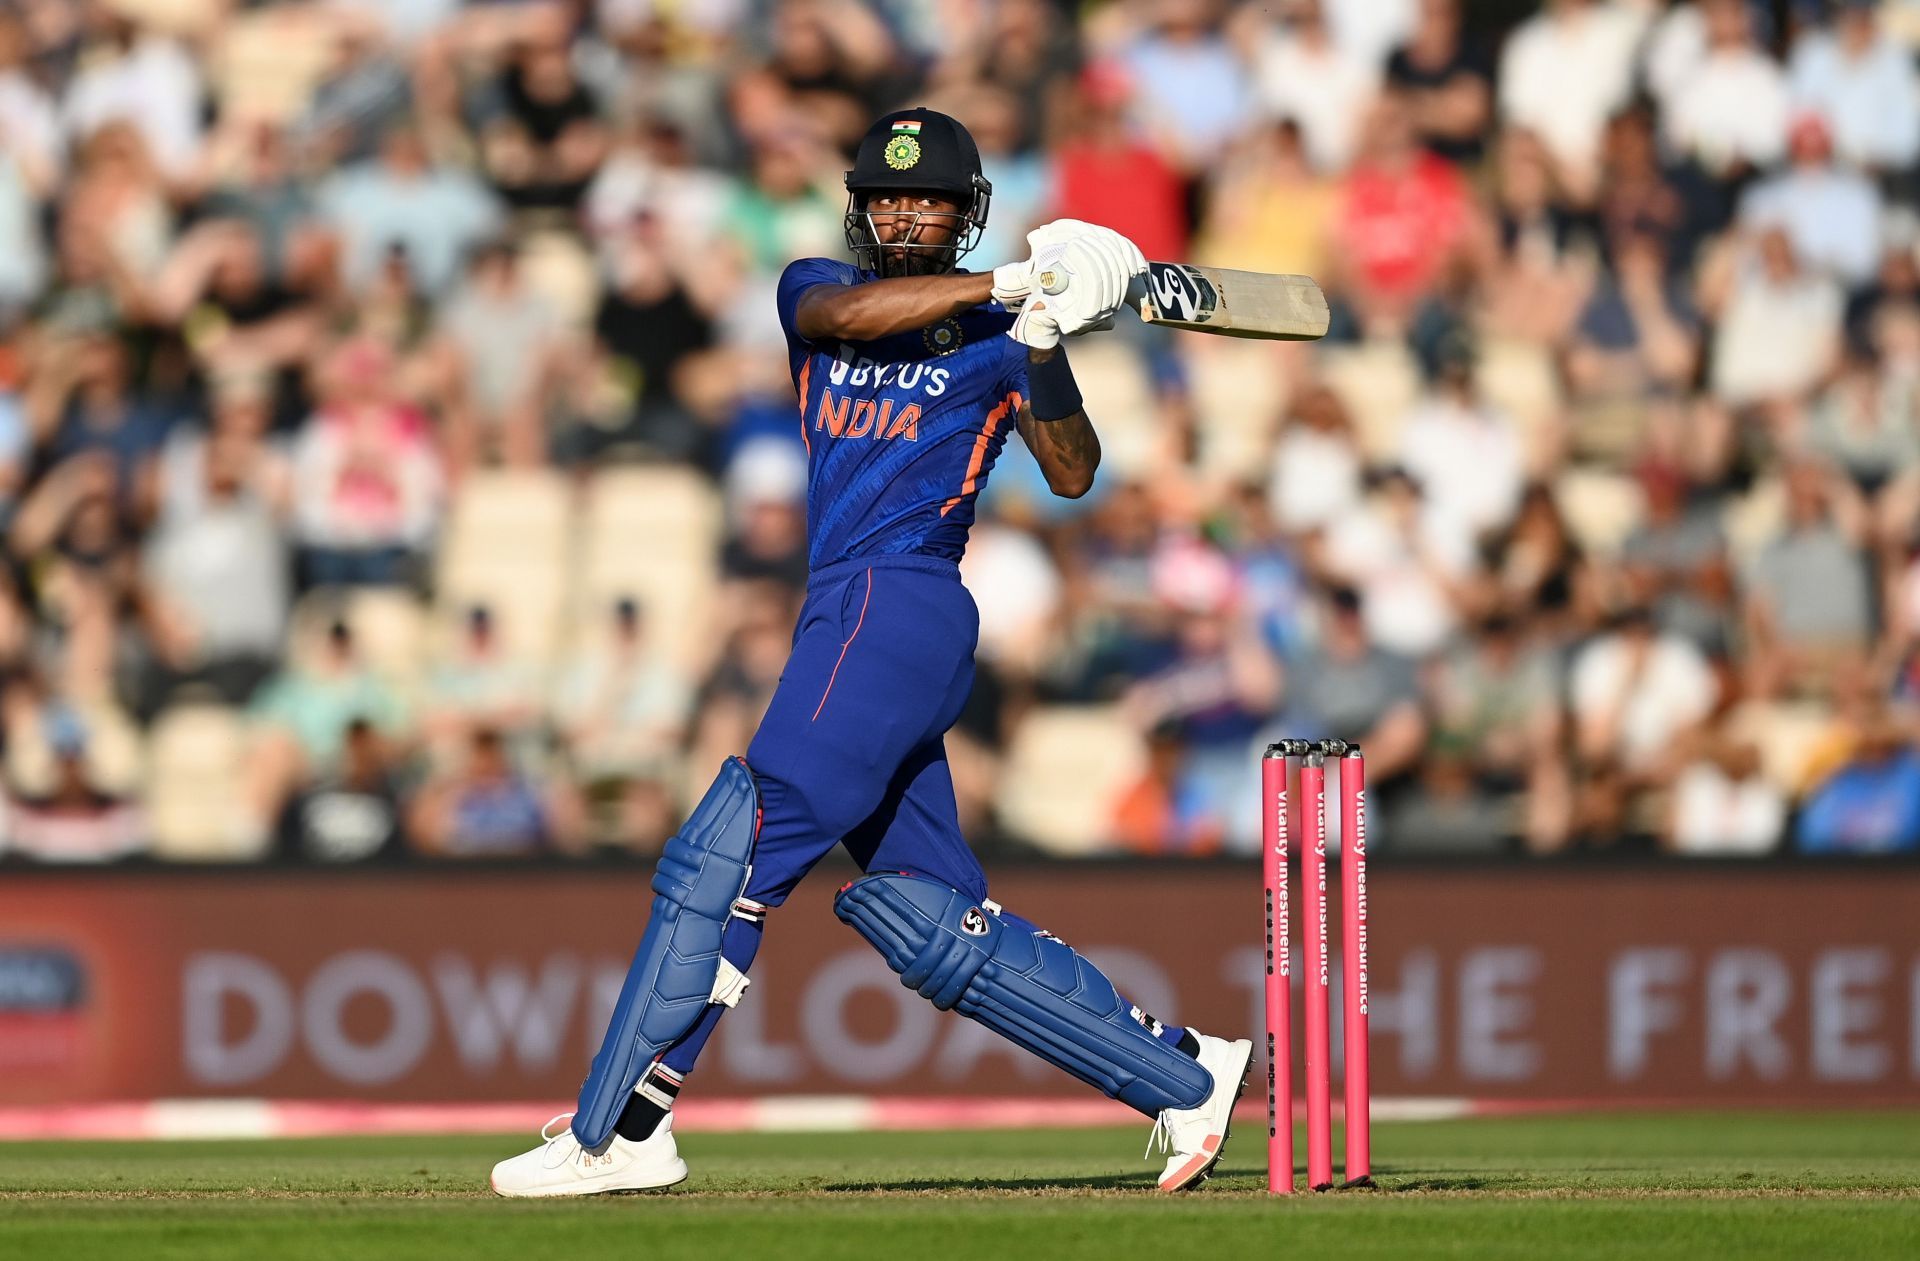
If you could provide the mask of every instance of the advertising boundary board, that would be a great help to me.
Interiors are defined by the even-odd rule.
[[[0,1107],[232,1097],[394,1103],[569,1099],[577,1087],[647,912],[647,869],[637,864],[511,869],[6,872],[0,879]],[[1434,1097],[1612,1107],[1652,1099],[1679,1106],[1920,1104],[1920,868],[1909,864],[1410,866],[1378,863],[1370,876],[1372,1089],[1379,1098]],[[916,997],[829,910],[840,871],[822,871],[772,916],[751,992],[725,1021],[687,1090],[711,1099],[803,1095],[1077,1099],[1086,1088]],[[1096,957],[1135,1003],[1157,1017],[1243,1037],[1262,1027],[1262,895],[1253,863],[1009,865],[992,869],[994,896]]]

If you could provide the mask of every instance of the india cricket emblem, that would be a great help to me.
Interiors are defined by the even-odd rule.
[[[961,327],[957,319],[949,317],[923,330],[923,340],[926,348],[932,355],[941,356],[952,354],[961,348],[963,340]]]
[[[903,120],[894,124],[892,137],[883,150],[883,157],[890,168],[897,170],[907,170],[916,165],[922,155],[917,136],[922,123],[911,120]]]

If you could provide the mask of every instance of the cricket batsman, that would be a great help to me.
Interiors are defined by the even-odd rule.
[[[1218,1163],[1253,1047],[1161,1023],[1126,1000],[1091,962],[1051,933],[989,899],[984,872],[961,834],[943,739],[972,687],[979,614],[957,571],[980,493],[1011,431],[1017,428],[1057,494],[1077,498],[1091,487],[1100,452],[1061,339],[1108,328],[1146,262],[1133,243],[1106,228],[1064,219],[1030,233],[1031,258],[976,275],[957,269],[986,224],[991,193],[970,134],[953,117],[918,107],[885,116],[865,134],[847,178],[846,236],[855,264],[816,258],[797,260],[783,272],[776,295],[808,451],[809,585],[786,668],[744,760],[730,758],[658,862],[650,919],[567,1128],[493,1169],[492,1186],[501,1196],[544,1197],[669,1187],[689,1174],[674,1144],[672,1105],[723,1013],[741,1000],[768,917],[834,844],[844,844],[866,874],[838,891],[835,914],[876,948],[905,984],[1154,1119],[1149,1147],[1170,1153],[1158,1185],[1169,1192],[1199,1185]]]

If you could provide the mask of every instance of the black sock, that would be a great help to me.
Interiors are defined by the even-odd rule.
[[[636,1142],[643,1141],[651,1136],[660,1122],[668,1114],[668,1109],[637,1092],[630,1096],[615,1126],[615,1131],[621,1138]]]
[[[1197,1059],[1201,1049],[1199,1042],[1190,1030],[1183,1030],[1182,1036],[1177,1044],[1177,1049],[1190,1057]]]
[[[615,1126],[615,1131],[621,1138],[636,1142],[648,1139],[669,1112],[679,1092],[681,1076],[657,1061],[649,1066],[627,1101]]]

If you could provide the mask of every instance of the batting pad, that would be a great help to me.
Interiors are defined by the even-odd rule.
[[[747,880],[761,815],[757,788],[744,761],[731,757],[681,830],[666,843],[651,883],[655,896],[647,928],[636,951],[604,1039],[580,1092],[571,1129],[584,1147],[597,1149],[610,1137],[628,1098],[648,1065],[692,1027],[711,1001],[737,1002],[745,980],[721,988],[723,931]]]
[[[1050,935],[1032,933],[936,881],[904,874],[866,876],[842,889],[835,901],[835,914],[876,947],[904,983],[940,1008],[955,1010],[1147,1115],[1197,1106],[1213,1089],[1212,1075],[1196,1061],[1142,1027],[1105,975],[1070,947]]]

